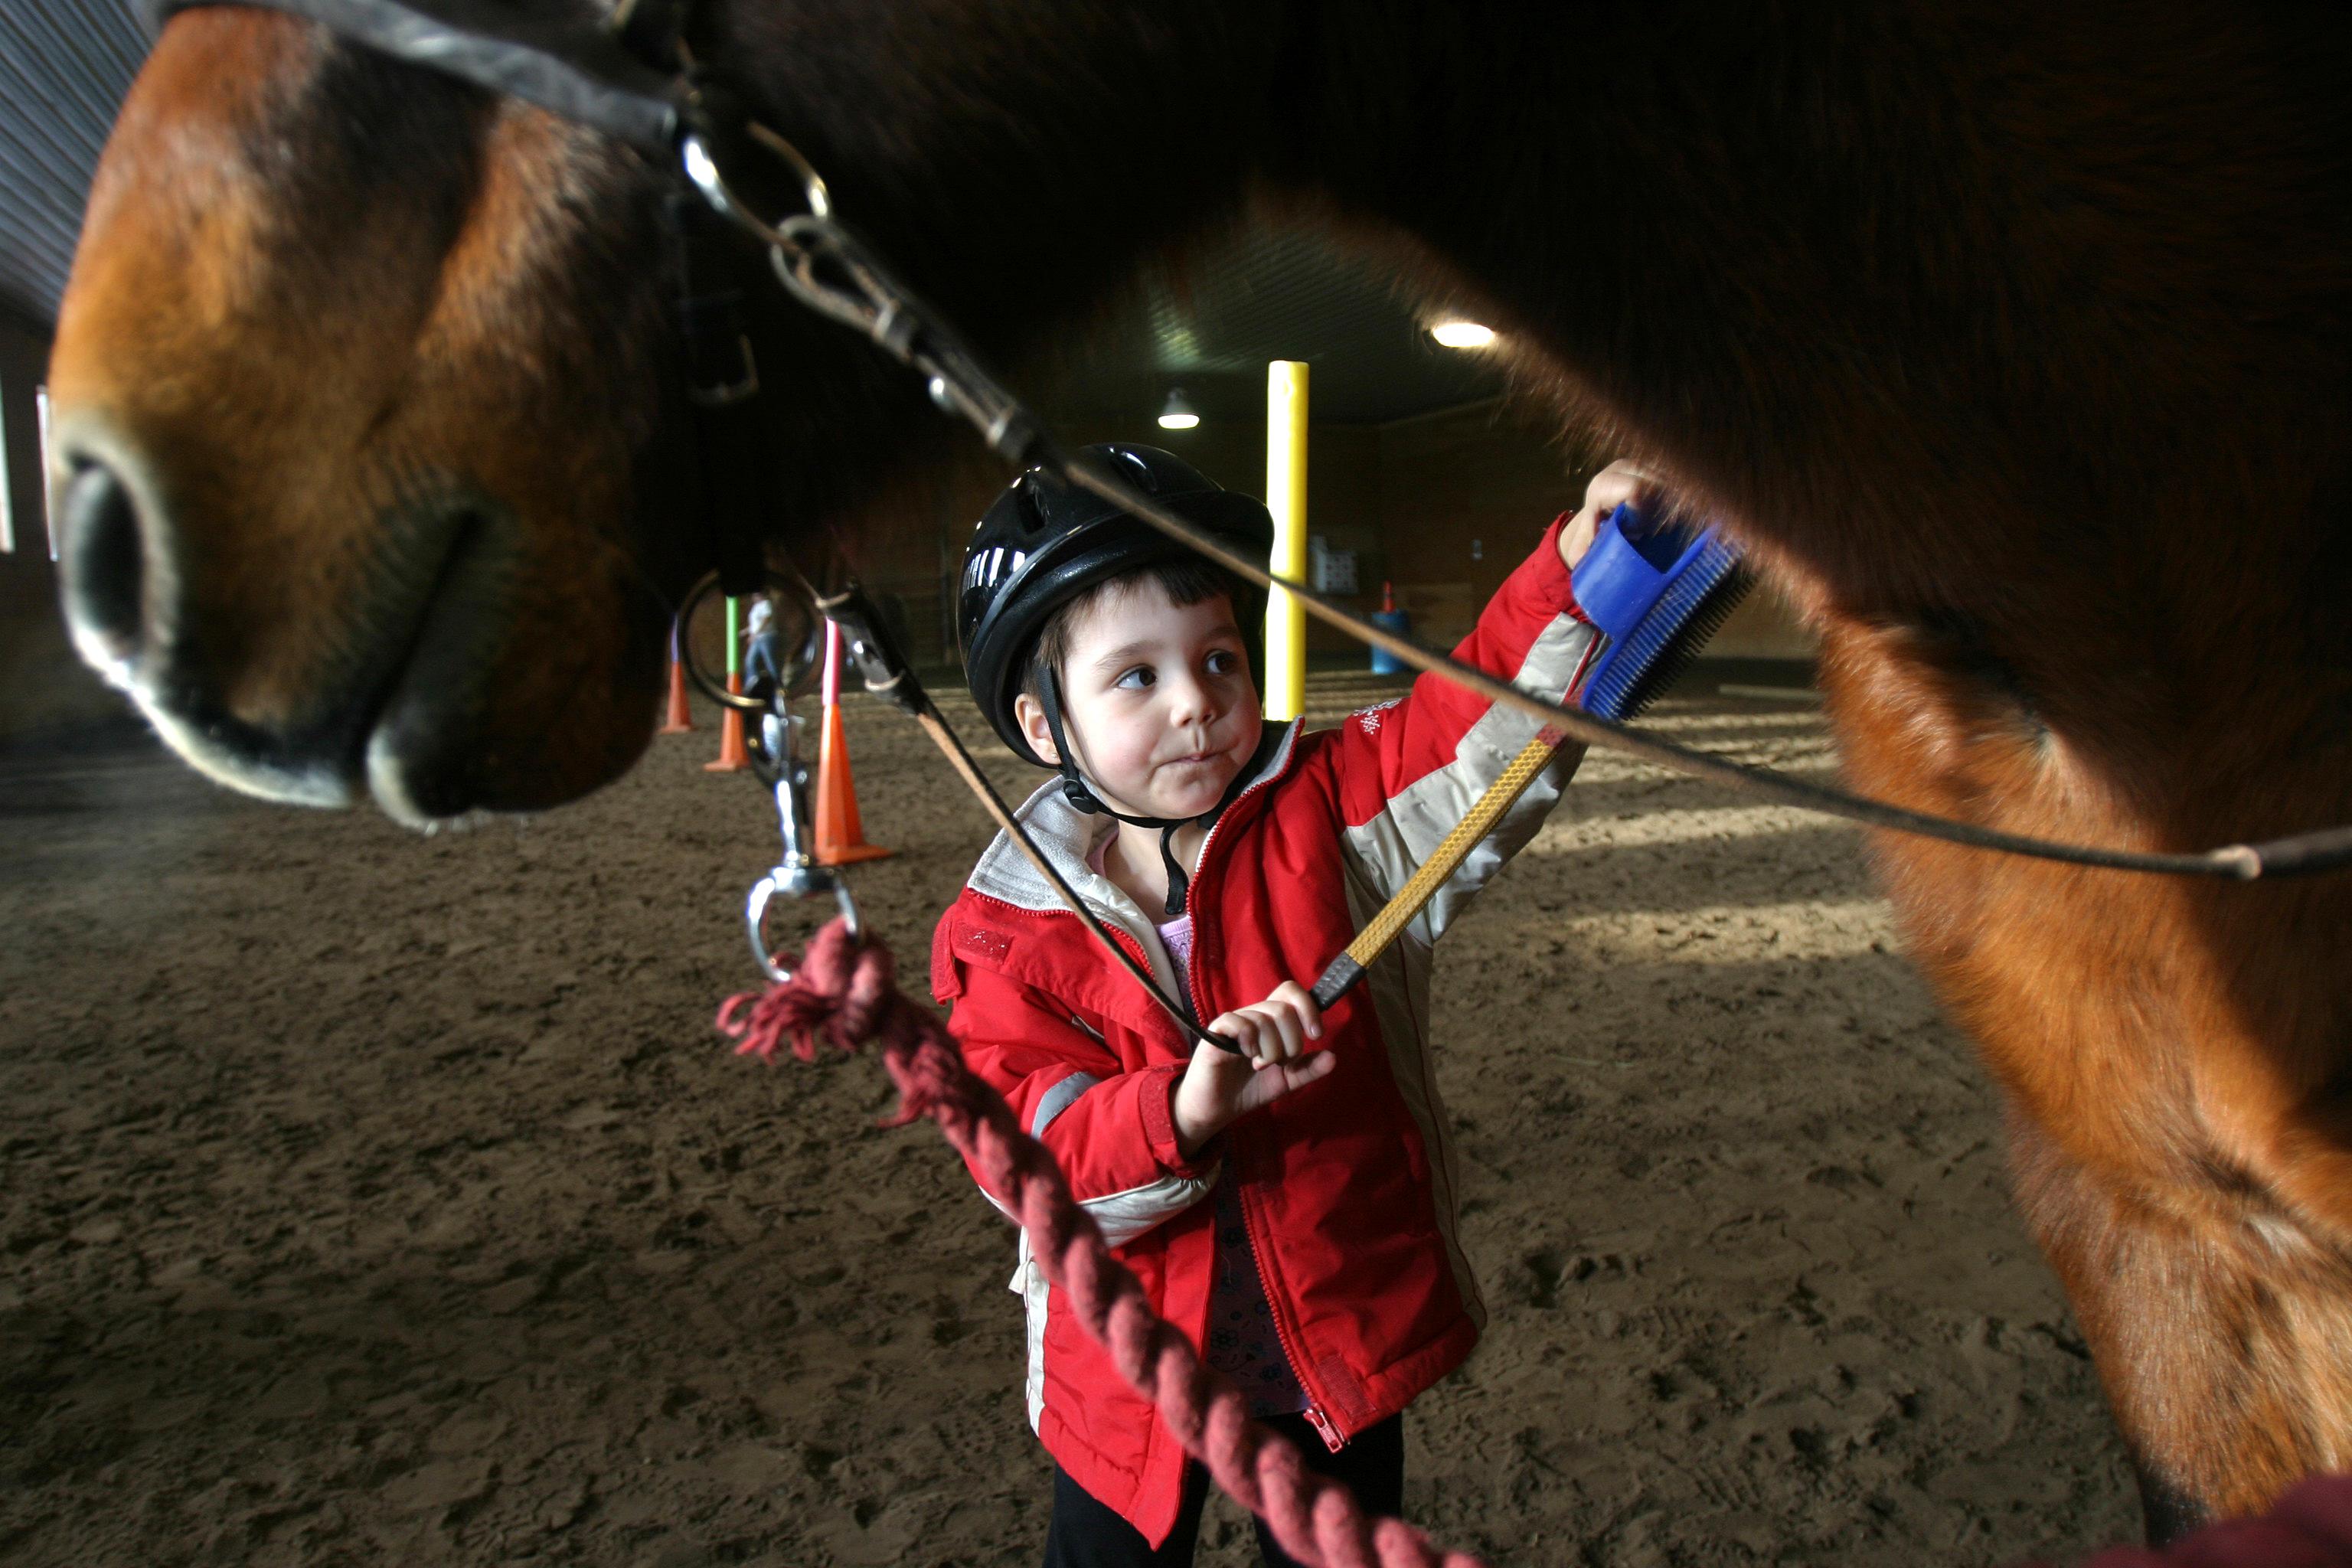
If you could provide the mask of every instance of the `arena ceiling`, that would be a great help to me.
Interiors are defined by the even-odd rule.
[[[1250,230],[1197,258],[1181,284],[1151,279],[1085,353],[1074,355],[1055,399],[1076,409],[1155,412],[1171,387],[1181,386],[1206,417],[1244,417],[1263,406],[1265,361],[1302,358],[1313,365],[1312,395],[1316,418],[1372,424],[1489,397],[1502,389],[1497,371],[1477,356],[1438,348],[1387,287],[1311,235]],[[148,44],[127,0],[0,0],[0,306],[38,325],[52,322],[67,276],[86,192],[114,111]]]

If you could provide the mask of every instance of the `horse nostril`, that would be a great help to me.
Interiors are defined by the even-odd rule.
[[[84,638],[99,647],[111,660],[128,662],[139,652],[142,641],[145,552],[131,490],[110,467],[95,459],[78,458],[58,499],[64,595],[68,614]]]

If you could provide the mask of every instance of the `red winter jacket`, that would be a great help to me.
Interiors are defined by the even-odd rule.
[[[1474,1272],[1456,1242],[1456,1173],[1427,1048],[1430,949],[1466,901],[1538,827],[1581,752],[1570,746],[1325,1023],[1324,1046],[1340,1059],[1330,1075],[1235,1121],[1188,1160],[1179,1152],[1170,1103],[1191,1049],[1150,998],[1108,959],[1006,836],[993,843],[935,932],[932,983],[970,1064],[1055,1154],[1077,1194],[1160,1311],[1200,1343],[1213,1275],[1213,1184],[1234,1179],[1280,1337],[1318,1426],[1333,1446],[1396,1413],[1466,1357],[1485,1321]],[[1021,809],[1028,829],[1116,937],[1169,988],[1186,987],[1200,1019],[1262,1000],[1284,979],[1310,984],[1536,733],[1536,724],[1425,675],[1405,698],[1351,715],[1336,730],[1307,733],[1291,725],[1209,835],[1190,884],[1194,941],[1189,973],[1175,976],[1149,915],[1086,861],[1108,823],[1076,813],[1051,784]],[[1013,1287],[1028,1304],[1027,1405],[1033,1428],[1072,1478],[1159,1546],[1178,1512],[1184,1455],[1148,1402],[1132,1392],[1029,1258],[1024,1238]],[[1549,699],[1562,699],[1597,637],[1575,608],[1554,526],[1493,599],[1456,656]]]

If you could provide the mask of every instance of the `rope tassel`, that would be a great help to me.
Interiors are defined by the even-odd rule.
[[[847,1053],[875,1040],[901,1100],[897,1124],[929,1116],[989,1190],[1017,1215],[1036,1260],[1131,1386],[1152,1403],[1173,1435],[1228,1495],[1265,1520],[1284,1550],[1301,1563],[1332,1568],[1484,1568],[1475,1558],[1433,1546],[1417,1530],[1399,1520],[1368,1518],[1344,1486],[1310,1471],[1293,1445],[1249,1418],[1243,1393],[1202,1363],[1184,1334],[1153,1311],[1139,1283],[1108,1248],[1049,1151],[1024,1132],[1003,1098],[969,1070],[940,1019],[897,991],[890,954],[877,943],[859,944],[841,919],[822,928],[800,959],[779,958],[793,977],[761,994],[730,996],[716,1023],[741,1054],[771,1061],[786,1047],[802,1061],[813,1060],[824,1043]]]

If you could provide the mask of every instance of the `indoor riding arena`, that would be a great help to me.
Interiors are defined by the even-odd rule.
[[[879,658],[1013,804],[1056,775],[1017,756],[971,685],[967,550],[1019,464],[1081,443],[1142,443],[1266,503],[1272,566],[1325,606],[1423,647],[1494,662],[1496,626],[1534,590],[1576,599],[1547,624],[1580,637],[1604,550],[1706,533],[1754,590],[1662,654],[1641,755],[1599,732],[1540,823],[1461,832],[1473,858],[1326,1014],[1335,1095],[1373,995],[1426,1009],[1423,1129],[1391,1151],[1456,1218],[1458,1315],[1484,1312],[1474,1349],[1404,1403],[1402,1515],[1456,1564],[2065,1563],[2261,1510],[2293,1481],[2346,1465],[2322,1423],[2269,1470],[2166,1446],[2119,1322],[2207,1300],[2185,1274],[2123,1311],[2061,1213],[2066,1099],[2022,1067],[1984,931],[2025,931],[2048,971],[2048,1051],[2108,1041],[2100,1077],[2131,1090],[2129,1035],[2069,1021],[2119,985],[2159,1038],[2158,997],[2191,958],[2136,956],[2169,916],[2116,913],[2116,979],[2073,962],[2071,899],[2136,874],[2007,858],[1857,824],[1854,796],[2026,840],[2180,854],[2344,820],[2294,817],[2249,764],[2245,820],[2198,816],[2179,836],[2128,814],[2153,798],[2080,784],[2063,808],[2010,809],[1937,726],[1951,687],[1873,672],[1898,633],[1844,618],[1801,534],[1752,522],[1687,449],[1668,402],[1617,400],[1524,300],[1449,283],[1440,240],[1375,255],[1347,225],[1253,200],[1177,256],[1144,255],[1017,353],[992,320],[996,261],[960,276],[870,168],[887,150],[782,120],[868,253],[813,226],[740,233],[741,198],[631,144],[633,100],[568,126],[519,67],[520,103],[392,58],[322,0],[203,0],[155,32],[123,0],[11,0],[0,15],[0,1561],[27,1564],[1031,1564],[1057,1517],[1056,1458],[1159,1398],[1158,1440],[1212,1454],[1198,1562],[1237,1568],[1262,1559],[1234,1467],[1288,1463],[1227,1415],[1174,1288],[1186,1224],[1217,1230],[1216,1292],[1242,1239],[1241,1155],[1160,1240],[1130,1240],[1073,1145],[952,1028],[934,977],[969,976],[962,890],[1002,837],[933,735],[866,689]],[[1294,712],[1321,757],[1378,753],[1382,725],[1461,711],[1459,752],[1566,744],[1594,689],[1499,667],[1533,717],[1279,598],[1230,600],[1269,725]],[[1055,1085],[1059,1113],[1126,1073],[1172,1086],[1140,1113],[1191,1141],[1194,1084],[1225,1069],[1077,935],[1151,1053],[1122,1067],[1094,1005],[1024,982],[1099,1065]],[[963,1157],[995,1123],[909,1083],[1013,1100],[1076,1190],[983,1192]],[[2212,1156],[2300,1281],[2352,1254],[2259,1159]],[[1071,878],[1128,893],[1127,835],[1202,872],[1240,780],[1188,829],[1052,807],[1111,845]],[[478,233],[521,197],[507,159],[560,168],[566,223],[610,200],[656,237],[563,248],[555,219]],[[577,342],[533,346],[593,290],[686,273]],[[793,957],[854,904],[859,984],[893,972],[903,1004]],[[1129,1291],[1091,1394],[1054,1333]],[[2031,710],[2043,766],[2087,769],[2062,694]],[[2031,665],[1956,608],[1967,675]],[[1328,1367],[1268,1340],[1315,1420]],[[1381,1533],[1324,1561],[1437,1563]],[[516,7],[426,5],[429,26],[489,27]],[[1294,1151],[1290,1193],[1365,1175]],[[1283,1506],[1314,1530],[1353,1495],[1336,1484]],[[810,585],[863,592],[829,639]],[[266,311],[240,284],[290,234]],[[1642,638],[1593,632],[1575,680]],[[1067,724],[1101,725],[1110,700],[1071,687]],[[1053,220],[1143,199],[1102,183]],[[751,142],[683,140],[722,174]],[[881,315],[806,291],[850,277]],[[1248,1265],[1278,1330],[1289,1285]],[[846,22],[833,60],[880,47]]]

